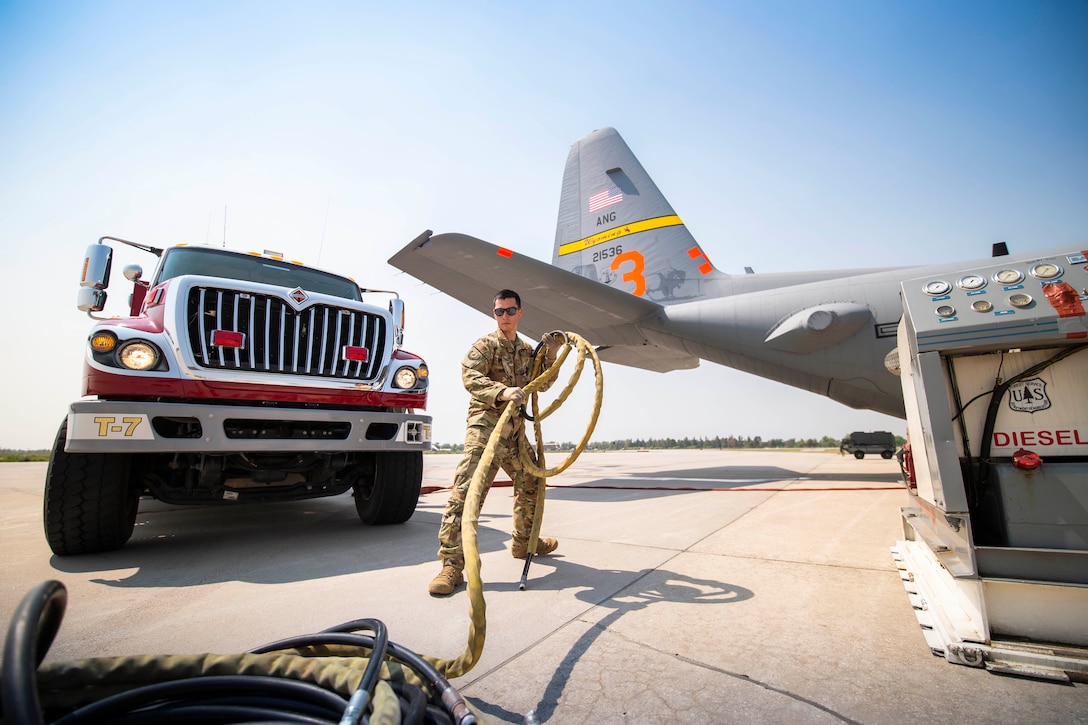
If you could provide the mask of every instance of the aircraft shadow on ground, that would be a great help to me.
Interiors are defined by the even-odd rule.
[[[899,473],[856,473],[808,474],[778,467],[756,466],[729,466],[654,472],[645,474],[608,477],[567,485],[557,482],[549,484],[548,497],[557,500],[605,502],[660,497],[719,490],[750,489],[754,491],[769,491],[794,484],[834,481],[852,485],[868,483],[879,487],[903,482]],[[601,492],[616,491],[611,494]]]
[[[717,467],[689,468],[673,470],[656,471],[651,475],[660,478],[695,479],[719,479],[727,481],[741,481],[751,479],[761,479],[788,480],[802,477],[806,474],[801,472],[776,466],[716,466]]]
[[[626,614],[644,609],[656,603],[726,604],[744,601],[756,596],[751,590],[722,582],[696,578],[662,569],[645,569],[639,572],[592,568],[559,558],[550,557],[531,564],[526,587],[535,590],[570,588],[574,581],[587,586],[576,594],[578,599],[611,611],[588,627],[566,653],[548,681],[534,709],[539,722],[546,722],[552,717],[575,668],[597,639]],[[474,706],[486,715],[519,723],[524,715],[507,711],[499,706],[471,698]],[[485,586],[485,590],[514,589],[518,584],[511,582]],[[549,572],[539,577],[541,565],[551,567]]]
[[[837,481],[860,482],[868,481],[877,482],[901,482],[902,476],[893,460],[893,471],[876,473],[872,472],[842,473],[802,472],[778,467],[758,466],[730,466],[655,472],[652,476],[660,478],[676,478],[680,484],[685,479],[719,479],[729,482],[747,479],[769,479],[787,483],[798,481]],[[737,482],[738,487],[745,484]],[[708,482],[709,487],[715,485]]]
[[[773,483],[790,484],[802,478],[804,474],[794,471],[777,467],[756,466],[732,466],[666,471],[656,471],[639,474],[601,478],[568,485],[561,483],[562,477],[549,480],[548,499],[603,503],[610,503],[620,500],[647,499],[725,489],[735,489]]]

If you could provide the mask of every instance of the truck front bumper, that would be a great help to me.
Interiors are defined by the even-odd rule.
[[[195,452],[206,453],[314,451],[407,451],[430,450],[432,417],[413,413],[304,409],[174,403],[123,402],[95,400],[74,402],[69,411],[65,450],[69,452],[120,453],[154,453]]]

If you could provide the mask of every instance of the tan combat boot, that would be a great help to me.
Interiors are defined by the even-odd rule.
[[[555,538],[538,537],[535,556],[541,556],[549,554],[556,550],[559,542]],[[513,557],[517,559],[523,559],[526,557],[528,546],[527,540],[514,539],[512,545],[511,552]]]
[[[444,563],[442,570],[431,582],[428,588],[429,594],[437,596],[444,596],[452,594],[457,587],[464,582],[462,569],[455,566],[449,563]]]

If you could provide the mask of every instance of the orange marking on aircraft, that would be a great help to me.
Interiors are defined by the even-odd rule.
[[[691,248],[687,252],[690,258],[695,259],[704,259],[703,263],[698,268],[703,275],[709,274],[713,269],[713,267],[704,253],[696,246]]]

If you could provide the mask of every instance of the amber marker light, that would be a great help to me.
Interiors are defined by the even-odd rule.
[[[106,353],[110,352],[117,346],[117,339],[112,333],[106,332],[98,332],[93,335],[89,341],[90,346],[97,352]]]

